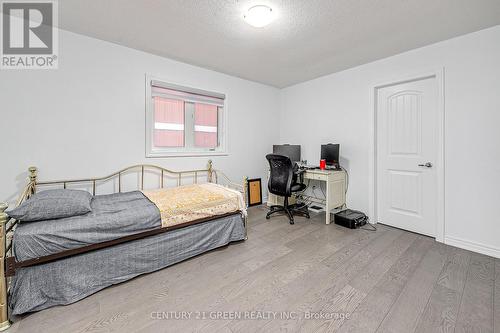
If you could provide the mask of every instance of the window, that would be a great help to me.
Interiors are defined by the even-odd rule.
[[[225,95],[217,93],[175,85],[148,78],[147,83],[146,131],[147,157],[177,156],[215,155],[226,153],[225,124],[225,112],[224,107]]]

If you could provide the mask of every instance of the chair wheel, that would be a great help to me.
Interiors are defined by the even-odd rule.
[[[266,215],[266,219],[271,219],[269,218],[271,217]]]
[[[305,218],[310,219],[310,216],[308,215],[305,216],[307,217]]]
[[[294,221],[292,220],[291,219],[289,223],[292,225],[294,224]]]

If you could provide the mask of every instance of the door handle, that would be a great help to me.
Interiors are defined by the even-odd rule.
[[[418,166],[423,167],[431,168],[433,165],[431,162],[428,162],[424,164],[418,164]]]

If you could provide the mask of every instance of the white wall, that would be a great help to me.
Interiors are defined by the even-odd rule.
[[[343,162],[350,172],[351,178],[348,201],[349,207],[369,211],[369,188],[370,114],[374,111],[370,99],[370,91],[377,84],[439,68],[445,68],[445,223],[446,242],[500,257],[500,219],[497,213],[497,208],[500,202],[500,48],[500,25],[492,28],[442,42],[287,88],[281,91],[281,113],[280,142],[302,144],[303,157],[318,164],[320,143],[329,142],[340,143]]]
[[[182,85],[225,93],[228,99],[229,135],[229,156],[213,157],[215,167],[228,171],[228,175],[238,181],[244,176],[265,178],[266,174],[266,162],[264,157],[272,143],[278,141],[278,133],[275,129],[279,113],[279,91],[274,88],[185,64],[76,34],[62,31],[60,37],[59,70],[0,71],[0,154],[2,162],[0,170],[0,201],[12,201],[25,183],[28,166],[38,166],[40,179],[46,180],[102,176],[127,166],[145,162],[156,164],[175,170],[204,168],[209,157],[145,159],[145,73]]]

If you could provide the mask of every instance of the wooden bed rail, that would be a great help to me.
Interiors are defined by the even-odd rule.
[[[202,169],[181,171],[173,171],[159,166],[148,164],[141,164],[128,167],[104,177],[48,181],[38,181],[37,176],[37,167],[30,167],[28,170],[28,183],[23,190],[16,203],[16,207],[36,193],[39,187],[44,186],[61,186],[66,189],[69,184],[89,184],[92,188],[92,194],[95,195],[97,185],[102,182],[108,181],[114,178],[118,178],[118,192],[122,192],[122,176],[136,170],[141,173],[139,189],[143,191],[144,187],[145,172],[153,170],[158,171],[160,178],[160,189],[165,187],[164,178],[168,176],[177,180],[177,186],[182,185],[183,176],[190,176],[194,184],[198,183],[199,176],[207,176],[206,181],[210,183],[214,183],[223,185],[238,191],[242,192],[245,203],[248,207],[248,199],[247,192],[248,186],[247,182],[248,178],[244,178],[242,184],[232,182],[222,171],[214,169],[212,161],[209,160],[206,169]],[[7,299],[8,281],[6,277],[6,259],[11,251],[12,237],[16,225],[18,221],[9,217],[5,212],[9,205],[0,202],[0,331],[7,330],[10,326],[10,322],[8,316],[8,303]],[[245,235],[246,240],[247,224],[246,215],[244,219]]]

